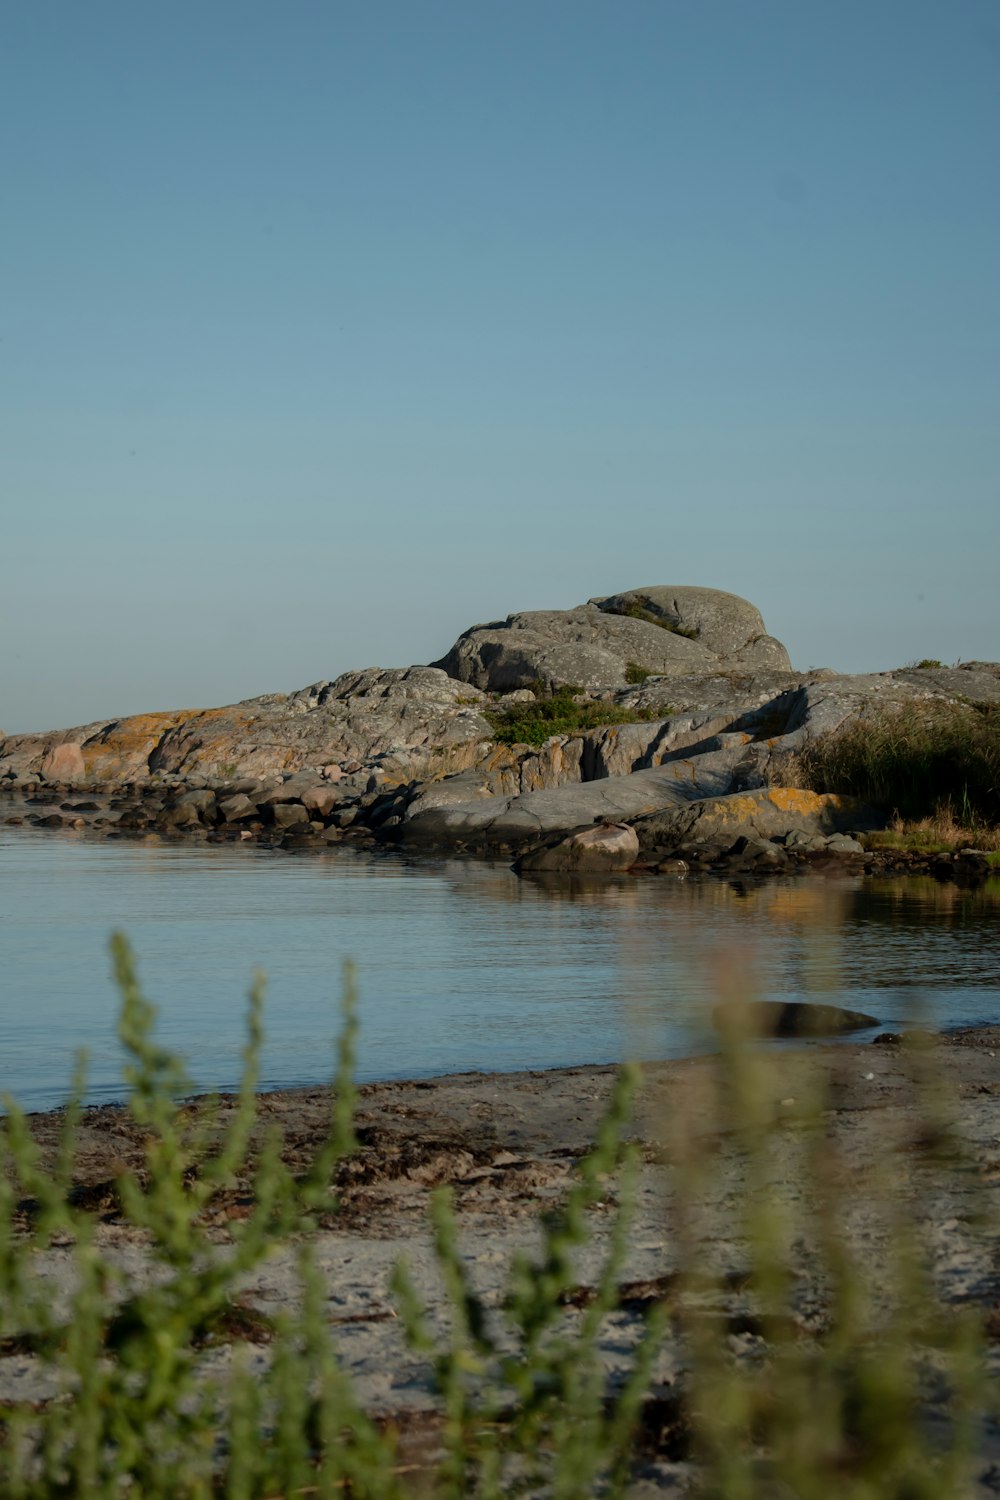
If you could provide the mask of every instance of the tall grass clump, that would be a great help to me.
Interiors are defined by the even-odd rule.
[[[113,944],[129,1083],[128,1111],[145,1136],[144,1167],[117,1180],[120,1220],[142,1247],[143,1275],[104,1253],[98,1217],[73,1186],[83,1078],[79,1074],[54,1164],[45,1168],[26,1119],[10,1100],[0,1140],[0,1355],[31,1361],[41,1382],[21,1398],[0,1384],[0,1494],[7,1499],[261,1500],[345,1496],[371,1500],[617,1496],[664,1464],[701,1500],[961,1500],[971,1495],[984,1415],[993,1399],[984,1371],[981,1312],[946,1299],[935,1277],[928,1210],[972,1172],[926,1055],[909,1056],[918,1111],[904,1150],[909,1196],[887,1140],[860,1188],[836,1131],[829,1071],[756,1049],[729,1008],[717,1060],[678,1076],[656,1130],[665,1154],[654,1168],[626,1138],[640,1073],[623,1069],[591,1150],[580,1162],[563,1201],[542,1216],[534,1253],[515,1256],[504,1300],[485,1300],[468,1272],[450,1190],[435,1189],[429,1206],[437,1272],[445,1293],[444,1317],[433,1315],[405,1263],[392,1278],[401,1335],[423,1359],[437,1405],[427,1421],[435,1440],[417,1462],[405,1454],[392,1415],[367,1413],[337,1357],[315,1243],[335,1206],[336,1165],[353,1147],[354,982],[349,972],[328,1127],[307,1168],[295,1174],[283,1163],[279,1136],[255,1134],[262,989],[252,990],[242,1086],[224,1126],[219,1108],[183,1101],[190,1084],[177,1059],[158,1046],[126,943]],[[273,1250],[297,1246],[298,1303],[272,1320],[268,1351],[237,1350],[223,1371],[206,1356],[245,1311],[240,1290]],[[654,1171],[661,1181],[663,1272],[639,1291],[625,1280],[643,1184]],[[249,1187],[249,1217],[231,1224],[227,1244],[211,1229],[215,1196],[235,1178]],[[597,1215],[605,1227],[597,1274],[581,1285],[578,1259]],[[610,1324],[621,1327],[629,1298],[629,1351],[609,1363],[603,1343]],[[971,1240],[978,1227],[966,1214],[961,1232]]]
[[[945,816],[965,829],[1000,825],[1000,705],[973,705],[929,702],[860,719],[843,729],[818,739],[801,752],[801,766],[812,789],[852,794],[908,821]]]

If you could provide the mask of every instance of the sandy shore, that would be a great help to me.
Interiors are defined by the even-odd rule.
[[[505,1075],[472,1073],[424,1081],[371,1084],[360,1089],[356,1119],[361,1146],[339,1173],[340,1208],[319,1231],[317,1252],[328,1286],[328,1315],[344,1362],[370,1410],[406,1416],[425,1440],[435,1424],[429,1367],[404,1346],[388,1286],[392,1266],[405,1256],[435,1315],[443,1317],[443,1303],[426,1226],[428,1191],[439,1182],[453,1186],[469,1273],[488,1303],[500,1306],[511,1255],[538,1245],[538,1210],[559,1200],[575,1162],[592,1141],[616,1075],[616,1068],[595,1066]],[[829,1044],[781,1049],[772,1082],[778,1169],[787,1188],[797,1141],[796,1119],[818,1078],[831,1088],[825,1119],[851,1184],[851,1236],[877,1259],[887,1233],[879,1197],[887,1190],[910,1203],[924,1225],[941,1297],[995,1308],[1000,1292],[995,1266],[1000,1239],[1000,1027],[984,1027],[937,1039],[924,1055],[957,1136],[965,1143],[968,1169],[944,1178],[931,1171],[924,1110],[906,1049],[896,1044]],[[622,1284],[623,1308],[606,1321],[601,1353],[610,1371],[625,1370],[648,1303],[666,1290],[677,1267],[671,1228],[673,1125],[680,1121],[697,1136],[719,1134],[711,1101],[716,1062],[705,1058],[648,1065],[631,1133],[643,1148],[638,1207]],[[114,1192],[115,1174],[142,1161],[142,1136],[123,1109],[103,1106],[84,1112],[75,1178],[78,1197],[100,1214],[103,1252],[141,1281],[144,1255],[142,1236],[121,1221]],[[325,1127],[329,1096],[320,1089],[296,1089],[260,1096],[260,1128],[279,1123],[289,1164],[305,1168]],[[739,1270],[746,1255],[730,1227],[737,1223],[742,1182],[731,1160],[707,1188],[706,1262]],[[295,1296],[294,1246],[283,1247],[245,1290],[246,1306],[266,1315]],[[666,1434],[659,1435],[636,1482],[633,1494],[685,1493],[691,1476]],[[607,1246],[616,1186],[609,1182],[606,1198],[591,1211],[592,1239],[578,1257],[580,1303],[585,1302]],[[49,1375],[28,1355],[0,1358],[0,1392],[43,1400],[49,1393]],[[247,1213],[250,1186],[244,1180],[221,1196],[213,1211],[213,1230],[224,1244],[229,1222]],[[656,1367],[656,1390],[670,1391],[682,1371],[683,1352],[668,1338]],[[985,1445],[980,1492],[994,1495],[1000,1482],[1000,1445]],[[47,1251],[47,1273],[64,1292],[72,1271],[69,1248]],[[32,1129],[47,1155],[56,1149],[60,1116],[31,1116]],[[223,1344],[206,1356],[212,1368],[225,1367],[232,1350]],[[801,1290],[803,1319],[815,1294],[804,1275]],[[264,1336],[252,1358],[268,1358]],[[988,1222],[969,1228],[985,1206]]]

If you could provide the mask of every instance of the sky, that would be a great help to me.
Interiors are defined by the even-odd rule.
[[[1000,10],[994,0],[419,0],[48,1],[7,7],[0,67],[0,725],[7,734],[291,690],[355,667],[432,661],[470,624],[654,583],[716,587],[753,599],[798,666],[878,671],[916,659],[1000,659]]]

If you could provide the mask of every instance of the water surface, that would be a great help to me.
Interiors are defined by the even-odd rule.
[[[465,861],[410,864],[398,857],[341,850],[298,856],[240,846],[191,846],[86,838],[0,827],[0,1086],[31,1110],[62,1102],[76,1049],[88,1049],[91,1101],[121,1098],[121,1053],[114,1033],[118,1001],[110,976],[107,937],[120,928],[133,942],[146,992],[160,1009],[160,1038],[183,1054],[199,1088],[230,1087],[237,1081],[247,986],[255,966],[269,974],[263,1086],[319,1082],[329,1075],[344,957],[354,957],[360,969],[362,1079],[424,1076],[465,1069],[505,1070],[679,1055],[705,1046],[705,1023],[720,991],[747,990],[769,998],[824,1001],[867,1011],[891,1027],[918,1013],[940,1025],[1000,1020],[1000,880],[970,892],[928,879],[787,878],[756,885],[716,879],[626,878],[583,890],[521,881],[506,868]]]

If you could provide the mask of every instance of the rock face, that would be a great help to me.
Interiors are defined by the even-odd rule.
[[[628,821],[634,827],[640,853],[660,854],[688,843],[732,844],[740,835],[772,840],[797,829],[826,834],[881,824],[868,808],[851,798],[775,786],[734,794],[723,780],[712,795],[712,781],[700,782],[691,763],[681,770],[674,763],[639,772],[509,797],[488,797],[456,803],[412,804],[398,833],[407,847],[445,847],[458,843],[487,850],[505,847],[516,851],[560,833],[599,821]]]
[[[386,774],[402,780],[460,769],[475,763],[493,731],[479,711],[486,701],[479,692],[430,667],[390,670],[373,669],[345,674],[331,682],[319,682],[290,695],[266,695],[224,708],[144,715],[93,724],[72,732],[82,767],[73,780],[122,780],[154,774],[192,776],[264,776],[332,762],[379,762]],[[14,736],[0,744],[0,763],[23,775],[41,771],[46,754],[66,752],[62,735]]]
[[[503,693],[540,684],[550,690],[570,685],[590,690],[608,690],[622,685],[639,672],[670,676],[709,675],[713,670],[788,669],[790,665],[785,648],[766,633],[759,611],[745,600],[711,589],[655,587],[597,599],[567,611],[527,611],[466,631],[437,665],[454,677],[486,691]]]
[[[762,616],[755,606],[738,596],[709,588],[653,586],[588,601],[609,614],[646,618],[695,640],[735,668],[756,668],[787,669],[790,665],[787,652],[781,643],[766,633]]]
[[[865,851],[847,835],[878,823],[871,811],[850,799],[795,789],[796,754],[815,739],[870,716],[932,701],[992,705],[1000,702],[1000,665],[977,661],[959,667],[915,666],[864,676],[792,671],[785,648],[766,633],[759,610],[736,595],[701,588],[654,586],[591,599],[575,609],[525,612],[465,632],[439,664],[353,671],[288,694],[270,694],[221,708],[146,714],[38,735],[0,737],[0,791],[27,798],[23,815],[8,820],[76,828],[93,812],[93,823],[120,831],[208,838],[259,838],[295,849],[346,840],[387,840],[410,847],[523,856],[542,844],[538,858],[587,859],[607,867],[635,856],[664,868],[685,859],[704,869],[713,849],[751,869],[777,868],[805,859],[863,859]],[[531,703],[538,689],[585,689],[585,708],[609,720],[600,727],[552,735],[539,746],[498,742],[497,715],[514,700]],[[104,802],[65,802],[62,796],[85,785]],[[596,827],[629,824],[614,836]]]

